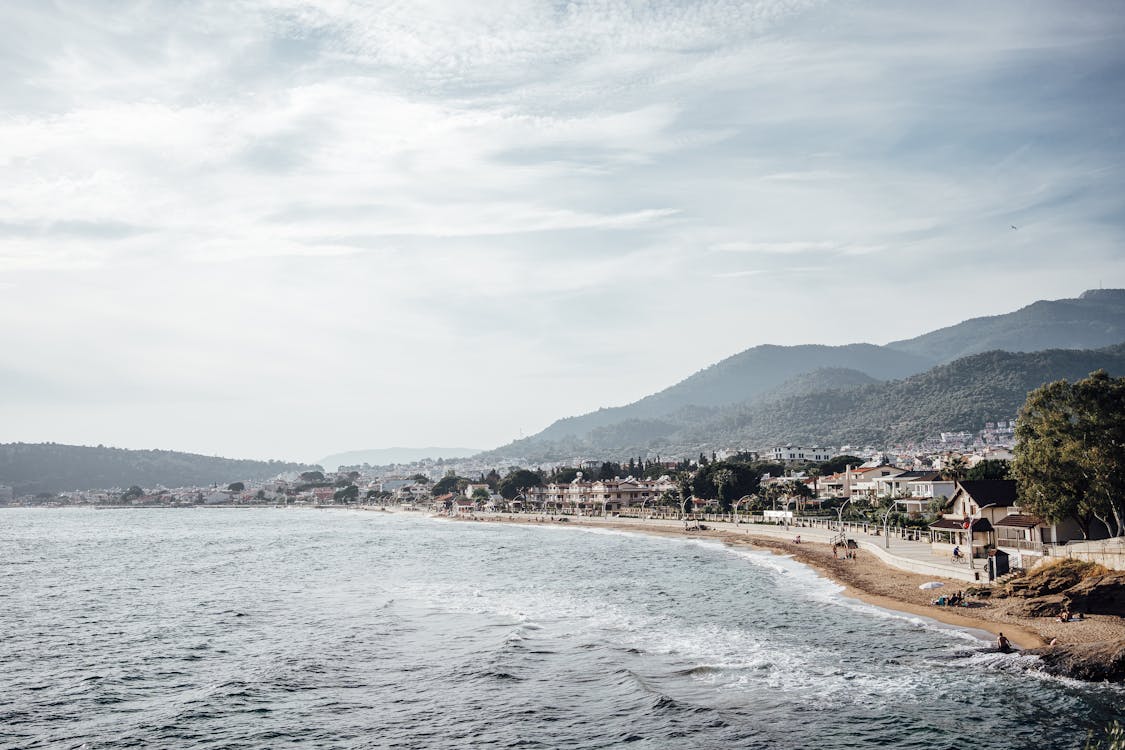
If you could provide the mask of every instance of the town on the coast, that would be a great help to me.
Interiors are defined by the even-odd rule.
[[[1043,456],[1036,441],[1059,441],[1056,434],[1035,435],[1036,400],[1048,397],[1052,384],[1032,394],[1025,408],[1024,442],[1017,442],[1017,419],[988,422],[979,432],[951,432],[908,446],[807,447],[788,444],[761,451],[724,449],[687,457],[638,456],[623,461],[581,457],[531,466],[514,457],[500,469],[476,459],[426,459],[408,464],[343,466],[332,472],[316,469],[288,472],[266,480],[236,480],[221,486],[109,488],[14,496],[11,487],[0,487],[0,504],[28,506],[163,507],[227,506],[354,507],[419,511],[454,517],[527,514],[555,519],[592,518],[765,526],[806,529],[806,539],[848,544],[850,532],[882,539],[880,555],[891,566],[983,582],[1030,568],[1050,556],[1081,559],[1125,570],[1121,496],[1114,494],[1114,452],[1089,471],[1103,475],[1100,481],[1067,487],[1060,483],[1080,452]],[[1120,389],[1122,380],[1097,375],[1074,385]]]

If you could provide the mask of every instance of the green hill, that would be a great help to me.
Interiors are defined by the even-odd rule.
[[[869,344],[851,344],[843,346],[804,345],[798,346],[757,346],[723,360],[666,389],[625,406],[601,409],[581,416],[560,419],[532,438],[539,441],[564,441],[584,438],[600,428],[616,429],[616,425],[639,420],[643,422],[662,421],[685,407],[723,407],[753,399],[785,384],[796,376],[823,369],[850,370],[876,380],[899,378],[927,369],[936,363],[926,358]]]
[[[921,440],[945,431],[979,430],[986,422],[1013,418],[1030,390],[1055,379],[1079,379],[1102,367],[1115,375],[1125,374],[1125,344],[1098,350],[1052,350],[1030,353],[988,352],[960,359],[898,381],[864,383],[862,373],[829,370],[796,377],[784,386],[753,400],[725,408],[686,408],[660,419],[628,420],[598,428],[583,437],[569,436],[554,440],[530,438],[507,447],[533,460],[550,460],[579,456],[622,457],[657,453],[663,455],[689,455],[718,448],[763,449],[788,442],[825,445],[866,444],[880,445]],[[839,387],[816,388],[837,383]]]
[[[711,423],[690,430],[695,437],[705,435],[713,440],[732,440],[763,447],[785,442],[829,444],[879,444],[916,440],[945,431],[980,430],[987,421],[1005,420],[1014,417],[1031,389],[1058,379],[1079,379],[1102,367],[1114,375],[1125,374],[1125,344],[1099,350],[1052,350],[1030,353],[989,352],[963,358],[909,378],[848,389],[836,389],[742,407]]]
[[[12,486],[16,495],[70,490],[138,486],[149,488],[159,485],[167,487],[225,485],[235,481],[267,479],[284,472],[309,470],[318,467],[302,464],[273,461],[238,460],[163,450],[130,450],[115,448],[65,445],[52,443],[39,444],[12,443],[0,445],[0,484]]]

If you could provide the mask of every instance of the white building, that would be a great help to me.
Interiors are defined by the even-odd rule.
[[[817,447],[805,448],[788,444],[782,447],[776,447],[766,453],[766,457],[777,462],[800,461],[813,461],[817,462],[830,460],[835,453],[830,449]]]

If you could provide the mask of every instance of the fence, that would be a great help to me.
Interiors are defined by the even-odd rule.
[[[1049,557],[1056,558],[1070,558],[1099,564],[1111,570],[1125,570],[1125,538],[1119,537],[1112,539],[1093,541],[1076,541],[1061,545],[1050,545],[1045,548]]]

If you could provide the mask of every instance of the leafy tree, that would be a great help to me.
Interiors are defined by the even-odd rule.
[[[334,492],[333,498],[336,503],[351,503],[357,500],[359,492],[359,488],[355,484],[350,484]]]
[[[120,500],[127,501],[141,497],[145,494],[143,488],[136,485],[132,485],[120,496]]]
[[[409,478],[413,481],[420,484],[427,484],[431,481],[425,474],[418,473]]]
[[[325,475],[320,471],[312,470],[314,471],[309,471],[303,472],[299,475],[300,479],[306,482],[321,482],[325,480]]]
[[[965,479],[970,480],[1003,480],[1010,479],[1010,465],[1008,461],[1000,460],[983,460],[965,472]]]
[[[431,490],[433,496],[437,497],[452,492],[463,491],[466,486],[470,483],[468,479],[457,476],[454,472],[450,471],[444,477],[434,484]]]
[[[472,493],[470,499],[479,507],[489,502],[491,498],[489,491],[483,488],[477,487]]]
[[[241,492],[245,490],[245,484],[239,480],[228,485],[227,489],[233,492]]]
[[[551,474],[548,478],[548,483],[567,484],[576,479],[580,470],[573,467],[561,467]]]
[[[534,486],[539,486],[543,483],[540,475],[536,472],[524,469],[519,469],[510,473],[499,482],[498,489],[502,497],[508,500],[514,499],[521,491]]]
[[[849,465],[855,467],[864,463],[864,459],[852,455],[844,454],[825,461],[818,466],[821,476],[824,476],[843,472]]]
[[[711,478],[717,490],[717,494],[721,511],[725,513],[730,511],[730,501],[726,496],[724,490],[734,484],[736,480],[736,476],[732,470],[728,468],[721,468],[711,473]]]
[[[1125,535],[1125,378],[1112,378],[1102,369],[1074,383],[1063,380],[1050,383],[1031,392],[1020,412],[1016,430],[1017,443],[1011,471],[1018,484],[1023,504],[1030,510],[1052,522],[1073,516],[1088,534],[1089,519],[1095,518],[1105,525],[1111,536]]]
[[[607,481],[613,479],[619,475],[621,468],[619,464],[608,462],[603,462],[599,470],[597,478],[599,480]]]

